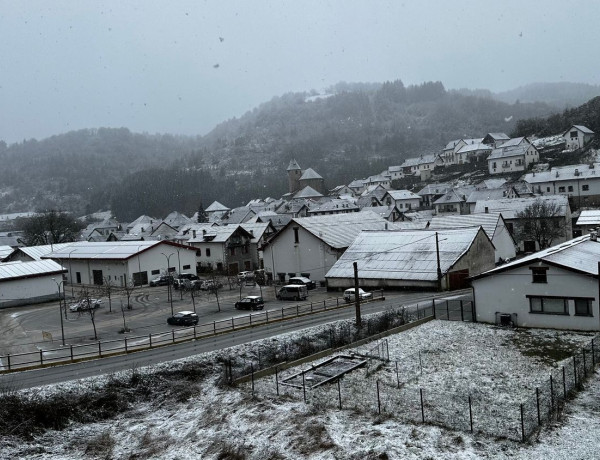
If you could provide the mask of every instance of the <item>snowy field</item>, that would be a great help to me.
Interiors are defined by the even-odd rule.
[[[0,441],[0,458],[63,459],[92,458],[137,459],[149,458],[182,459],[386,459],[476,459],[481,458],[564,459],[597,459],[597,440],[600,433],[600,382],[595,374],[589,380],[584,391],[568,404],[559,422],[553,421],[524,444],[501,437],[461,430],[450,430],[436,424],[407,422],[406,418],[414,418],[394,409],[397,403],[391,395],[424,392],[427,422],[439,401],[446,401],[445,410],[453,410],[456,418],[464,418],[464,407],[457,407],[458,396],[470,394],[473,398],[506,408],[506,412],[540,385],[568,354],[591,340],[592,335],[558,331],[502,329],[480,324],[433,321],[388,338],[382,348],[390,358],[389,364],[371,360],[368,367],[353,371],[341,380],[343,411],[336,408],[339,402],[336,384],[307,394],[308,403],[304,403],[302,390],[286,390],[277,398],[273,377],[255,381],[255,398],[251,397],[251,384],[230,388],[216,384],[220,376],[209,373],[198,379],[171,382],[159,392],[140,395],[141,387],[130,386],[131,409],[103,421],[71,424],[61,431],[49,430],[35,435],[29,440],[7,436]],[[23,393],[48,398],[60,395],[74,395],[97,390],[112,380],[139,381],[161,372],[199,362],[210,363],[233,352],[252,361],[256,343],[223,353],[205,355],[134,372],[32,390]],[[380,414],[372,383],[378,380],[384,389]],[[311,367],[307,364],[284,372],[290,373]],[[420,404],[416,409],[416,418],[420,418]],[[222,366],[215,366],[211,372],[218,372]]]

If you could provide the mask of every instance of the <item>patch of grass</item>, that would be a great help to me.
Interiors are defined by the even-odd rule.
[[[85,454],[93,457],[110,458],[112,454],[115,444],[115,440],[108,431],[106,431],[91,439],[87,444],[85,450]]]
[[[532,334],[530,330],[517,329],[514,334],[510,337],[510,343],[514,346],[525,356],[538,358],[545,364],[551,366],[561,361],[570,357],[583,346],[583,343],[576,344],[563,339],[559,332],[547,337]],[[592,337],[590,335],[590,342]]]
[[[160,456],[163,453],[173,444],[174,439],[167,435],[155,435],[148,429],[140,439],[138,445],[138,450],[129,456],[129,460],[142,460]]]

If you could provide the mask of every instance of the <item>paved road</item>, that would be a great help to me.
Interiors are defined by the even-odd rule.
[[[16,389],[28,388],[114,372],[173,360],[249,342],[342,319],[354,318],[354,306],[350,305],[346,308],[331,310],[267,325],[232,332],[195,341],[117,356],[89,361],[9,374],[0,375],[0,387]],[[393,297],[387,297],[385,301],[377,301],[363,304],[361,313],[366,314],[385,310],[391,306],[406,305],[417,303],[425,304],[434,297],[438,298],[462,296],[468,296],[471,290],[437,295],[430,293],[407,293]]]

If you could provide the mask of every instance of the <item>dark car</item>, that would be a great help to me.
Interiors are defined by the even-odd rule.
[[[264,302],[262,297],[258,296],[248,296],[235,303],[235,308],[242,310],[262,310],[264,307]]]
[[[188,286],[191,287],[191,284],[187,284],[186,281],[192,282],[200,279],[197,275],[189,273],[182,273],[173,282],[173,287],[176,289],[188,287]]]
[[[173,276],[169,275],[160,275],[160,276],[150,281],[149,285],[153,287],[156,286],[165,286],[173,283]]]
[[[290,277],[288,285],[305,285],[309,290],[317,288],[316,287],[316,282],[306,277]]]
[[[170,325],[176,325],[187,326],[198,325],[199,319],[196,313],[192,311],[183,311],[176,313],[167,319],[167,323]]]

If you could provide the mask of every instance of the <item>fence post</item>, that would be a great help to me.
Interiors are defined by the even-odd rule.
[[[278,366],[276,366],[275,369],[275,374],[276,386],[276,390],[277,396],[279,396],[279,392],[278,377]]]
[[[265,321],[267,324],[269,320],[268,317],[268,310],[265,310],[265,315],[266,319]]]
[[[425,423],[424,409],[423,394],[423,390],[424,389],[420,388],[420,398],[421,408],[422,418],[422,422]]]
[[[537,410],[538,426],[541,426],[541,421],[540,406],[539,393],[539,389],[540,388],[536,387],[536,400]]]
[[[254,382],[254,372],[253,363],[250,363],[251,367],[251,375],[252,393],[252,397],[254,397],[254,389],[255,391]]]
[[[339,307],[339,299],[340,298],[336,297],[336,307]]]
[[[447,312],[447,318],[448,322],[450,320],[449,311],[449,301],[447,298],[446,302]]]
[[[576,358],[574,354],[573,358],[573,362],[574,378],[574,387],[577,387],[578,382],[577,381],[577,373],[576,362]]]
[[[591,340],[592,359],[592,372],[595,368],[595,361],[594,344],[594,339]]]
[[[149,348],[152,348],[152,335],[150,332],[149,337]]]
[[[124,338],[124,343],[125,353],[129,352],[128,351],[127,342],[127,337]]]
[[[193,328],[193,334],[195,340],[197,337],[196,325],[194,325]]]
[[[566,388],[566,373],[564,365],[563,367],[562,365],[563,383],[563,396],[565,400],[567,395]]]
[[[461,318],[461,322],[462,320],[464,323],[464,318],[463,305],[463,301],[461,298],[460,303]]]
[[[525,442],[526,438],[525,436],[524,417],[523,405],[521,402],[520,406],[521,424],[522,437],[522,441]]]
[[[297,303],[296,308],[296,316],[299,316],[299,306]],[[312,311],[312,301],[311,303],[311,313]]]
[[[303,396],[305,404],[306,404],[306,395],[305,378],[305,373],[306,372],[302,371],[302,378],[303,392]]]
[[[386,345],[386,349],[387,361],[391,360],[389,358],[389,343],[387,339],[386,339],[385,343]]]
[[[249,326],[252,326],[252,319],[251,321],[252,314],[249,314]]]
[[[234,320],[233,316],[231,320],[232,326],[232,330],[233,330],[235,329],[234,324]]]
[[[472,404],[471,395],[468,396],[469,409],[470,425],[470,430],[472,434],[473,432],[473,423],[472,408]]]
[[[43,350],[40,349],[40,366],[43,366]]]
[[[7,354],[7,360],[8,370],[11,370],[11,365],[10,354],[11,353]]]
[[[555,411],[554,410],[554,403],[553,386],[553,378],[551,373],[550,375],[550,381],[551,399],[551,412]]]
[[[326,310],[327,309],[326,304],[326,300],[325,299],[323,300],[324,310]]]
[[[176,330],[172,329],[172,342],[175,343],[175,331]]]
[[[341,390],[340,380],[339,377],[337,381],[338,393],[339,408],[341,411],[342,407]]]
[[[216,321],[213,321],[213,334],[216,335]]]
[[[436,309],[435,300],[437,299],[433,298],[432,300],[433,306],[433,316],[435,320],[436,318]]]
[[[70,350],[71,362],[73,362],[74,361],[73,346],[74,345],[70,345]]]
[[[422,375],[422,360],[420,352],[420,351],[419,349],[418,354],[420,366],[420,372]]]
[[[284,319],[284,309],[282,306],[281,311],[281,318]]]
[[[381,414],[381,404],[380,397],[379,384],[379,380],[376,380],[377,399],[378,407],[378,414]]]
[[[99,340],[98,345],[98,352],[100,359],[102,356],[101,343]]]
[[[585,347],[582,348],[583,360],[584,378],[585,380],[587,377],[586,361],[585,348]]]
[[[421,318],[420,317],[419,305],[417,302],[416,312],[417,310],[417,320]]]
[[[398,362],[396,359],[396,367],[397,383],[397,387],[400,388],[399,374],[398,367]]]

